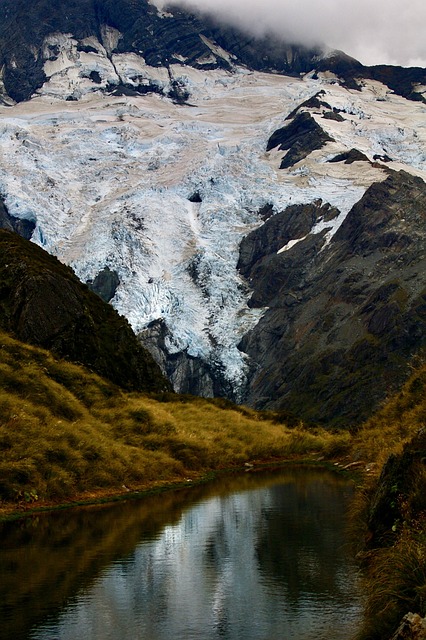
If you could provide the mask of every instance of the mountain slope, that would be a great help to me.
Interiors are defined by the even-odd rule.
[[[85,365],[91,370],[125,388],[143,391],[160,391],[170,389],[168,384],[150,355],[140,346],[127,321],[82,284],[70,269],[35,245],[8,231],[0,230],[0,326],[25,342],[50,349],[55,354]]]
[[[384,182],[373,184],[349,213],[329,244],[324,244],[323,232],[311,237],[308,227],[300,228],[301,220],[329,213],[325,208],[300,207],[288,209],[272,218],[244,239],[241,248],[239,267],[249,279],[254,290],[251,305],[269,308],[260,322],[244,339],[242,347],[258,365],[260,371],[251,380],[248,400],[260,406],[275,407],[282,406],[305,419],[340,425],[368,417],[384,396],[400,385],[407,375],[411,358],[426,347],[426,282],[426,183],[402,171],[391,173]],[[287,240],[290,230],[301,239],[292,246]],[[279,237],[284,229],[287,235]]]
[[[112,62],[113,54],[131,53],[143,57],[146,63],[153,67],[166,67],[181,62],[199,69],[223,68],[230,70],[238,64],[255,70],[297,75],[315,70],[320,72],[331,71],[340,77],[348,87],[357,88],[362,78],[371,78],[385,83],[396,92],[411,99],[423,100],[416,87],[424,83],[423,69],[412,69],[408,72],[399,67],[381,66],[368,68],[341,52],[325,55],[320,48],[307,48],[297,44],[269,37],[257,39],[235,28],[215,24],[211,19],[198,17],[174,6],[161,11],[146,0],[75,0],[71,2],[63,0],[38,0],[29,5],[23,0],[0,0],[0,56],[5,92],[15,101],[26,100],[43,85],[49,75],[47,63],[56,61],[61,54],[60,44],[54,40],[61,34],[70,34],[79,41],[78,52],[87,54],[98,52],[97,47],[84,40],[96,38]],[[141,89],[136,76],[131,79],[129,88]]]
[[[24,15],[23,4],[1,1],[0,46],[4,72],[3,104],[0,108],[0,191],[7,209],[4,226],[33,229],[32,240],[63,261],[126,317],[178,391],[225,396],[252,404],[301,410],[308,420],[360,421],[387,393],[384,383],[362,403],[371,379],[380,374],[392,388],[407,374],[407,359],[423,349],[422,293],[426,285],[423,264],[422,207],[416,217],[411,203],[423,205],[422,186],[426,177],[425,69],[366,68],[339,52],[326,55],[284,43],[261,41],[174,9],[161,12],[145,1],[94,2],[55,3],[51,13],[42,1],[34,2]],[[361,317],[362,330],[349,321],[342,348],[341,313],[356,308],[362,297],[354,283],[346,285],[347,302],[335,301],[334,283],[340,283],[339,268],[350,281],[351,260],[372,305],[377,313],[391,313],[398,327],[390,349],[387,330],[372,333],[367,311]],[[387,245],[369,249],[371,258],[353,258],[354,235],[342,242],[352,220],[360,224],[372,246],[372,236],[385,230]],[[370,375],[360,376],[363,350],[346,357],[355,342],[372,336],[381,358],[370,357]],[[332,300],[325,314],[327,327],[312,340],[312,310],[323,313],[325,300]],[[304,403],[294,400],[292,376],[302,383]],[[295,357],[296,344],[299,360],[296,369],[286,369],[280,358]],[[407,208],[411,213],[397,231],[392,241],[393,226]],[[406,248],[413,262],[409,268],[398,260]],[[340,400],[329,399],[342,385],[346,390]],[[410,327],[410,339],[403,337],[405,324]],[[380,223],[389,206],[393,213]],[[348,412],[348,395],[354,410]]]
[[[165,67],[182,61],[194,67],[203,69],[220,68],[230,68],[235,61],[255,68],[259,68],[259,46],[262,46],[261,67],[269,69],[278,66],[280,71],[295,73],[304,72],[312,68],[312,61],[319,51],[267,41],[253,44],[251,38],[232,29],[217,26],[176,8],[162,12],[145,0],[121,0],[113,2],[109,0],[80,0],[72,2],[39,0],[29,6],[21,0],[2,0],[0,7],[0,50],[4,75],[5,89],[9,96],[18,101],[28,99],[46,80],[45,61],[55,61],[60,50],[55,42],[48,39],[54,34],[71,34],[80,41],[92,37],[97,38],[111,58],[111,54],[132,53],[143,56],[147,64],[154,67]],[[96,51],[92,44],[82,42],[79,52],[86,53]]]
[[[0,519],[4,512],[21,510],[32,503],[56,504],[60,501],[81,499],[94,503],[98,497],[129,496],[131,492],[178,482],[186,484],[215,470],[235,468],[240,469],[249,461],[281,458],[313,451],[329,456],[349,444],[350,434],[333,434],[319,429],[314,435],[300,427],[290,429],[270,417],[222,401],[183,397],[168,393],[151,396],[123,390],[78,365],[55,358],[48,351],[22,343],[0,330],[0,506]]]

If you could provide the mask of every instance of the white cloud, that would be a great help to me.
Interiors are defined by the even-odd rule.
[[[258,35],[269,32],[278,34],[295,41],[307,44],[325,43],[332,48],[340,49],[353,56],[365,64],[379,64],[383,63],[404,65],[419,64],[426,67],[426,39],[425,35],[426,15],[426,0],[172,0],[154,0],[156,5],[176,4],[189,9],[207,12],[238,25]]]

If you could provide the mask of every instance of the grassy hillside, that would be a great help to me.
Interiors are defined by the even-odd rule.
[[[182,397],[167,393],[157,397],[124,391],[79,366],[56,359],[47,351],[23,344],[2,332],[0,337],[0,497],[3,505],[65,501],[71,498],[130,491],[161,483],[194,478],[209,471],[242,465],[253,460],[281,458],[297,453],[318,452],[328,455],[347,446],[350,436],[346,432],[335,435],[323,431],[309,432],[301,428],[290,429],[248,409],[236,407],[226,402]]]
[[[389,398],[378,411],[374,414],[354,433],[351,446],[353,459],[363,460],[375,464],[375,476],[379,473],[390,455],[396,455],[401,453],[405,444],[409,442],[426,424],[426,365],[419,363],[399,392]]]

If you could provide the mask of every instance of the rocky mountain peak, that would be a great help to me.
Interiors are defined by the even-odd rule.
[[[217,68],[230,69],[240,65],[253,70],[291,75],[298,75],[313,71],[334,73],[350,88],[359,88],[362,78],[373,78],[386,83],[396,92],[413,99],[422,99],[415,87],[424,82],[424,72],[420,69],[405,70],[383,66],[368,68],[339,50],[324,55],[322,49],[305,47],[296,43],[282,41],[275,37],[254,38],[239,30],[190,13],[173,5],[162,12],[146,0],[73,0],[38,0],[29,5],[23,0],[3,0],[0,4],[0,65],[2,69],[3,99],[8,96],[16,101],[28,100],[46,81],[53,64],[64,55],[75,62],[84,54],[105,55],[110,61],[113,54],[134,54],[143,58],[148,66],[167,68],[180,63],[204,70]],[[95,70],[90,80],[102,84],[102,74]],[[130,89],[139,87],[135,77],[130,83]],[[62,35],[68,34],[68,45],[64,46]],[[111,84],[121,84],[120,72],[116,70],[120,79]]]
[[[313,236],[309,231],[320,216],[324,216],[323,207],[308,205],[287,208],[247,236],[242,243],[239,266],[254,287],[251,304],[269,308],[259,324],[244,338],[241,347],[258,363],[250,383],[249,400],[261,407],[284,408],[307,419],[340,426],[368,416],[381,398],[405,378],[409,360],[424,349],[426,334],[425,298],[426,186],[424,181],[402,171],[391,173],[385,181],[373,184],[351,210],[329,244],[324,245],[324,235]],[[295,245],[289,247],[288,238],[296,235],[305,236]],[[288,243],[286,252],[277,252],[277,246]]]

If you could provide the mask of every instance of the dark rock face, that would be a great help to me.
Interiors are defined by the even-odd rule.
[[[294,238],[301,238],[308,235],[313,226],[322,218],[329,220],[339,214],[337,210],[319,201],[318,204],[294,205],[268,219],[264,225],[244,238],[240,246],[240,256],[238,264],[239,271],[250,281],[251,285],[255,284],[250,304],[251,307],[273,306],[278,286],[280,290],[284,287],[290,292],[290,302],[298,297],[291,291],[300,284],[305,259],[321,240],[319,236],[306,244],[299,267],[294,262],[291,269],[287,269],[288,263],[285,254],[277,255],[278,251]]]
[[[170,386],[148,352],[142,348],[127,321],[81,283],[70,269],[35,245],[8,231],[0,230],[0,326],[22,341],[49,349],[55,354],[81,364],[128,390],[151,391],[169,390]]]
[[[171,382],[175,391],[184,394],[190,394],[205,397],[221,397],[235,400],[233,390],[222,374],[220,368],[215,368],[199,358],[192,357],[188,353],[180,351],[174,354],[169,353],[166,344],[166,340],[170,333],[166,325],[161,319],[150,324],[140,335],[144,346],[159,364],[163,373]]]
[[[321,90],[316,94],[299,105],[286,117],[286,120],[291,120],[303,109],[321,109],[321,107],[325,107],[331,109],[329,104],[322,100],[322,98],[325,94],[325,90]]]
[[[369,161],[369,159],[361,152],[356,149],[351,149],[350,151],[342,153],[337,155],[329,161],[330,163],[343,162],[346,164],[351,164],[357,161]]]
[[[382,162],[392,162],[392,158],[391,158],[386,154],[384,155],[376,154],[373,156],[373,160],[378,160]]]
[[[267,145],[267,151],[277,148],[280,150],[287,150],[287,154],[283,158],[280,167],[282,169],[288,168],[307,157],[310,153],[321,148],[328,142],[334,141],[317,123],[309,113],[304,112],[296,115],[290,124],[274,132],[270,138]]]
[[[178,80],[172,79],[170,92],[168,92],[168,96],[171,100],[177,104],[185,104],[189,98],[190,94],[187,90],[185,86],[180,82]]]
[[[162,88],[157,85],[153,83],[143,84],[135,86],[127,83],[121,83],[107,88],[107,90],[111,95],[116,96],[125,96],[134,97],[140,95],[145,95],[149,93],[154,93],[162,95],[163,91]]]
[[[133,52],[142,55],[150,66],[167,66],[178,61],[177,56],[185,57],[186,64],[205,69],[218,67],[231,68],[227,57],[212,56],[212,50],[199,34],[225,48],[240,63],[257,68],[268,69],[279,65],[281,71],[295,73],[306,71],[312,67],[312,60],[318,51],[281,43],[271,43],[268,39],[258,42],[234,29],[219,27],[208,20],[202,20],[187,12],[173,8],[173,18],[162,18],[156,9],[145,0],[136,3],[132,0],[76,0],[72,3],[65,0],[38,0],[30,5],[22,0],[2,0],[0,7],[0,67],[4,67],[4,82],[8,95],[17,101],[26,100],[45,82],[43,48],[43,42],[46,36],[52,33],[71,33],[78,41],[94,34],[102,43],[102,26],[107,25],[120,31],[122,35],[115,49],[116,53]],[[178,98],[182,101],[180,87],[173,87]],[[55,51],[51,50],[48,59],[55,59]]]
[[[87,281],[87,286],[103,300],[106,302],[110,302],[114,296],[120,283],[118,275],[115,271],[111,271],[109,267],[105,267],[95,278],[93,281]]]
[[[31,239],[36,224],[30,220],[20,219],[10,215],[0,193],[0,229],[4,229],[15,232],[26,239]]]
[[[366,78],[370,78],[381,82],[386,85],[396,93],[408,99],[415,101],[421,101],[425,102],[425,98],[415,90],[416,85],[420,85],[424,84],[426,73],[424,68],[413,67],[408,69],[401,67],[395,67],[387,65],[379,65],[377,66],[369,67],[363,70],[361,75]]]
[[[96,13],[96,6],[93,0],[80,0],[70,3],[61,1],[42,0],[29,4],[23,0],[3,0],[0,5],[0,66],[4,66],[4,82],[8,95],[18,102],[29,99],[33,92],[42,85],[46,78],[43,70],[44,60],[42,53],[42,46],[45,37],[53,32],[72,33],[77,39],[82,39],[90,35],[99,33],[99,23]],[[56,54],[52,50],[51,57]]]
[[[196,16],[171,6],[172,18],[161,17],[156,8],[144,0],[75,0],[71,2],[67,0],[39,0],[29,3],[24,0],[2,0],[0,4],[0,65],[7,94],[16,101],[28,100],[37,88],[41,87],[46,79],[43,68],[46,59],[54,60],[57,53],[53,44],[48,52],[43,50],[44,39],[51,33],[71,33],[78,41],[93,35],[102,43],[104,25],[117,29],[122,34],[114,53],[133,52],[142,55],[150,66],[167,66],[183,57],[188,65],[203,69],[222,67],[232,69],[232,64],[241,64],[256,70],[277,72],[288,75],[297,75],[315,70],[334,72],[348,88],[358,89],[363,78],[373,78],[381,81],[408,99],[425,100],[415,89],[415,85],[426,85],[426,70],[383,66],[367,68],[340,51],[323,59],[319,49],[305,47],[270,37],[259,39],[233,28],[216,24],[209,19]],[[212,50],[209,43],[220,47],[228,53],[223,56]],[[79,51],[88,51],[87,45],[79,43]],[[92,81],[97,82],[98,78],[94,76]]]
[[[306,73],[314,68],[317,57],[321,52],[317,48],[310,49],[291,42],[284,42],[278,38],[268,36],[258,39],[249,34],[242,32],[235,28],[215,25],[212,21],[203,21],[203,25],[208,25],[210,35],[221,47],[233,56],[236,63],[240,63],[252,69],[267,72],[278,72],[283,74],[296,76],[302,73]]]
[[[189,201],[193,203],[200,203],[202,202],[202,198],[199,192],[195,192],[190,196],[188,198]]]
[[[328,245],[323,246],[323,234],[308,234],[314,223],[323,214],[324,206],[291,207],[273,217],[245,238],[241,246],[239,267],[253,289],[251,305],[270,307],[261,321],[242,341],[241,348],[252,358],[253,370],[245,401],[260,408],[284,409],[309,421],[338,426],[348,426],[364,420],[390,392],[407,377],[410,358],[424,349],[426,341],[426,185],[422,180],[403,172],[393,173],[383,182],[374,184],[354,207]],[[297,244],[277,254],[290,238],[301,238]]]
[[[343,122],[344,120],[343,116],[341,116],[339,112],[333,109],[334,110],[330,111],[324,112],[322,117],[325,119],[332,120],[339,122]]]

